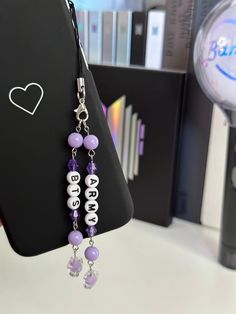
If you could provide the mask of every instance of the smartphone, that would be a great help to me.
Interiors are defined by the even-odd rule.
[[[0,143],[1,151],[0,174],[0,216],[10,243],[13,249],[19,254],[25,256],[34,256],[63,246],[68,243],[67,237],[72,228],[67,205],[67,185],[66,176],[68,171],[67,164],[71,156],[71,150],[68,146],[67,139],[68,135],[75,130],[76,124],[74,109],[78,107],[76,84],[78,66],[77,49],[71,15],[64,0],[23,0],[2,0],[0,10],[0,36],[1,40],[0,61]],[[83,58],[82,63],[82,70],[86,86],[86,102],[89,113],[88,123],[91,133],[96,135],[99,139],[100,144],[94,160],[97,165],[100,180],[99,189],[99,221],[97,227],[99,234],[118,228],[129,221],[133,213],[133,204],[102,108],[101,104],[92,75]],[[87,175],[86,168],[89,160],[86,150],[81,148],[78,153],[79,171],[83,179]],[[82,191],[81,198],[79,229],[86,238],[84,218],[85,214],[84,206],[85,198]],[[82,178],[81,183],[81,190],[85,191],[85,185]]]

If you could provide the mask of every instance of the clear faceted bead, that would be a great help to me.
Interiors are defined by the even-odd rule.
[[[74,159],[70,159],[67,165],[68,165],[69,170],[72,171],[78,171],[79,167],[78,162]]]
[[[92,162],[89,162],[86,168],[88,173],[91,174],[95,174],[97,170],[97,166],[95,162],[91,161]]]
[[[86,229],[87,235],[90,237],[92,237],[96,235],[97,231],[97,230],[95,226],[88,226]]]
[[[68,263],[67,268],[69,271],[69,275],[73,277],[78,277],[80,273],[82,270],[83,265],[83,261],[82,258],[75,257],[71,257]]]
[[[84,287],[87,289],[91,289],[96,283],[98,278],[98,274],[97,272],[93,270],[90,270],[85,274],[84,279]]]

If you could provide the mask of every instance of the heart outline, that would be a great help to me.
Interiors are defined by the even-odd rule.
[[[20,109],[33,116],[38,108],[44,96],[44,91],[41,85],[37,84],[39,83],[31,82],[33,83],[29,83],[25,88],[21,87],[15,87],[10,90],[9,95],[9,99],[12,104]],[[21,90],[25,92],[27,91],[27,89],[31,86],[35,86],[39,87],[40,91],[41,91],[41,95],[33,111],[30,111],[17,104],[17,103],[13,101],[12,96],[13,92],[16,90]]]

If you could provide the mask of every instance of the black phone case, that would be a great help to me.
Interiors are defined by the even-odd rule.
[[[1,41],[0,60],[0,145],[1,149],[0,170],[0,215],[12,248],[22,256],[32,256],[55,249],[67,244],[67,236],[72,228],[72,222],[69,217],[70,210],[66,206],[67,199],[66,186],[67,163],[71,157],[71,150],[67,144],[67,136],[74,131],[76,124],[74,109],[78,106],[76,94],[77,62],[77,49],[71,15],[64,0],[2,0],[0,6],[0,37]],[[83,60],[83,73],[85,78],[87,98],[87,105],[90,117],[88,121],[91,131],[99,137],[100,145],[96,152],[95,162],[98,168],[97,174],[100,178],[99,191],[99,221],[97,226],[98,234],[120,227],[129,221],[133,212],[133,205],[102,109],[98,94],[91,74]],[[86,149],[80,148],[78,156],[81,178],[85,178],[87,173],[85,169],[89,161]],[[85,201],[82,191],[81,197],[79,228],[86,237],[84,219],[85,211],[82,206]],[[83,192],[86,188],[82,179],[80,184]],[[37,111],[33,112],[40,101]]]

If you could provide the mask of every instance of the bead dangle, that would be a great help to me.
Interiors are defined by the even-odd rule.
[[[94,135],[90,134],[90,130],[88,124],[87,126],[87,121],[89,117],[87,109],[85,103],[85,83],[83,78],[78,80],[78,97],[80,105],[75,111],[77,115],[77,119],[79,122],[77,129],[79,132],[83,126],[83,128],[86,135],[83,142],[84,146],[88,151],[88,155],[90,160],[86,168],[88,174],[85,179],[85,183],[87,187],[85,191],[85,196],[87,200],[84,206],[86,213],[85,218],[85,222],[87,226],[86,230],[87,234],[90,239],[89,243],[90,245],[85,251],[85,258],[87,259],[89,267],[89,271],[85,274],[84,279],[84,288],[90,289],[96,284],[98,276],[97,272],[93,270],[94,261],[98,258],[99,254],[98,249],[94,245],[93,237],[94,237],[97,231],[96,226],[98,219],[97,211],[99,206],[97,200],[99,193],[97,187],[99,183],[99,177],[94,173],[98,170],[94,161],[95,151],[99,144],[98,138]]]
[[[83,144],[83,138],[76,127],[76,132],[70,134],[68,138],[68,143],[72,150],[72,157],[68,163],[69,172],[67,175],[67,181],[69,184],[67,188],[67,192],[69,196],[67,203],[68,208],[71,210],[70,214],[73,224],[73,231],[70,232],[68,236],[68,241],[72,246],[73,251],[73,255],[70,259],[67,266],[69,273],[72,277],[78,277],[81,271],[83,266],[83,262],[82,258],[77,256],[77,253],[79,249],[79,245],[83,242],[83,235],[78,229],[78,222],[80,215],[78,210],[80,206],[80,201],[79,196],[81,192],[81,187],[80,189],[79,183],[81,178],[78,170],[79,168],[77,160],[76,160],[78,148],[80,148]]]
[[[84,254],[89,266],[89,270],[84,277],[84,286],[86,289],[90,289],[96,284],[98,277],[98,273],[93,269],[94,263],[99,256],[99,250],[95,247],[93,238],[97,232],[96,225],[98,222],[98,217],[97,213],[99,206],[97,200],[99,193],[97,187],[99,183],[99,179],[96,174],[97,168],[94,161],[95,151],[99,145],[99,139],[94,135],[90,134],[90,130],[87,121],[89,117],[85,102],[85,83],[84,78],[77,79],[78,91],[77,96],[79,103],[78,108],[74,110],[76,114],[76,119],[78,120],[78,124],[76,128],[76,132],[71,134],[68,139],[68,143],[72,148],[72,158],[69,163],[72,168],[69,176],[77,176],[77,180],[75,179],[74,187],[68,186],[68,194],[73,198],[68,200],[68,207],[72,209],[72,215],[74,231],[73,230],[71,237],[69,234],[69,243],[71,243],[74,251],[74,257],[70,260],[68,268],[70,269],[70,274],[77,276],[82,268],[82,259],[77,258],[76,253],[78,249],[78,245],[82,242],[83,238],[82,234],[78,230],[78,222],[79,214],[77,209],[81,205],[78,196],[80,193],[80,188],[78,184],[80,180],[80,176],[78,172],[78,165],[75,158],[77,154],[77,149],[83,145],[88,152],[90,160],[86,168],[88,174],[85,179],[86,190],[85,191],[86,202],[84,206],[85,210],[85,222],[87,226],[86,231],[89,238],[89,247],[87,247]],[[85,134],[84,140],[81,134],[82,128]],[[78,238],[78,241],[74,241],[74,237]],[[74,236],[73,232],[77,234]]]
[[[99,255],[99,250],[94,246],[94,242],[93,237],[97,233],[96,225],[98,221],[98,217],[97,213],[99,206],[97,200],[99,193],[97,187],[99,183],[99,177],[95,174],[97,170],[96,164],[94,162],[95,150],[99,144],[97,137],[93,135],[89,135],[89,131],[87,128],[87,135],[84,140],[84,146],[89,150],[88,154],[90,158],[90,161],[87,167],[88,174],[85,179],[85,183],[87,187],[85,194],[87,201],[85,204],[85,210],[86,212],[85,221],[88,226],[86,230],[88,237],[90,238],[89,243],[90,246],[85,250],[85,257],[87,260],[89,267],[89,271],[85,274],[84,279],[84,288],[90,289],[96,284],[98,276],[97,272],[92,269],[94,262],[98,259]]]

